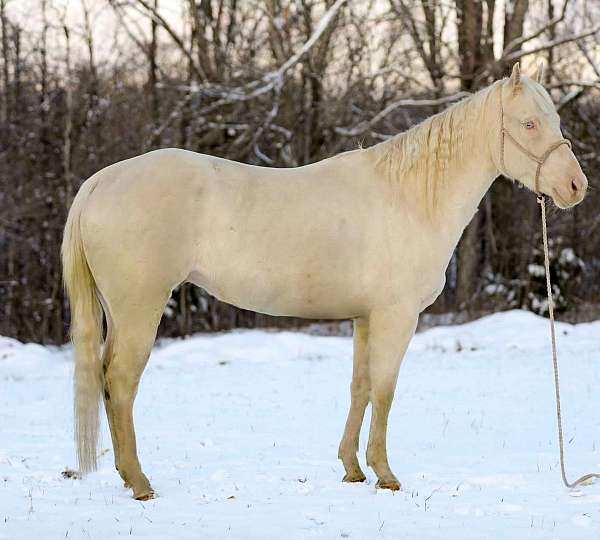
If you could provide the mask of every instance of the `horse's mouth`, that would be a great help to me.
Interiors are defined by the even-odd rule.
[[[561,209],[567,209],[575,205],[577,203],[575,202],[569,203],[565,201],[565,200],[560,194],[556,188],[552,189],[552,197],[556,205]]]

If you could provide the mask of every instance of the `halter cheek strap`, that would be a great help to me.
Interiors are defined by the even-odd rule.
[[[535,155],[526,148],[520,143],[516,139],[504,126],[504,114],[502,96],[500,92],[500,112],[501,118],[500,141],[500,147],[501,153],[500,158],[501,170],[502,174],[512,178],[512,175],[506,174],[507,170],[505,164],[504,154],[505,144],[505,138],[508,137],[515,147],[537,164],[534,184],[535,192],[540,196],[539,179],[542,167],[552,152],[561,146],[566,145],[571,149],[571,143],[568,139],[563,138],[553,144],[540,156]]]

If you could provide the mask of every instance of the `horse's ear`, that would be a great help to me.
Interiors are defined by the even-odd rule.
[[[536,72],[534,76],[534,80],[538,83],[541,84],[543,83],[544,71],[544,63],[540,61],[536,70]]]
[[[516,62],[513,67],[512,72],[510,78],[510,83],[514,92],[516,92],[520,89],[521,83],[521,77],[520,66],[519,62]]]

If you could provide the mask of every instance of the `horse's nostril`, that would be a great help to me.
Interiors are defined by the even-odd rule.
[[[572,180],[571,183],[571,188],[574,193],[576,193],[578,190],[578,186],[575,180]]]

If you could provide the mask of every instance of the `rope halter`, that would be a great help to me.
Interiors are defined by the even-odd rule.
[[[505,152],[505,138],[507,137],[519,151],[525,155],[537,164],[534,185],[535,192],[539,197],[541,194],[539,187],[539,179],[542,166],[553,152],[562,145],[566,145],[571,149],[571,143],[567,138],[562,138],[549,146],[549,148],[540,156],[535,155],[521,144],[517,140],[508,130],[504,124],[504,112],[502,96],[502,92],[500,92],[500,113],[501,119],[500,140],[501,154],[500,158],[501,164],[502,174],[510,178],[514,178],[511,174],[506,174],[507,170],[505,164],[504,154]]]

